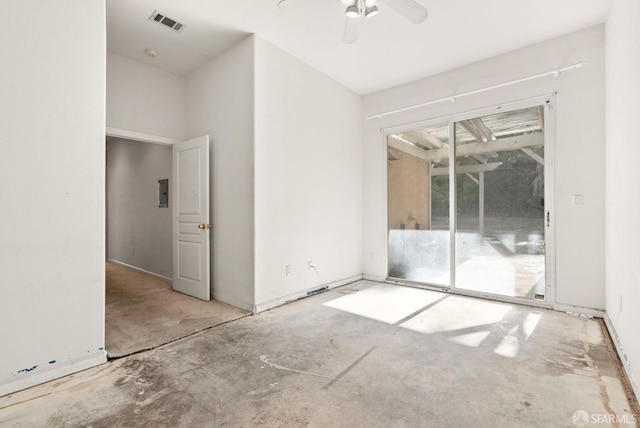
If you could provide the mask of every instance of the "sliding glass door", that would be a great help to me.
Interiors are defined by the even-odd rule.
[[[544,300],[545,292],[545,205],[544,106],[534,106],[528,108],[506,111],[445,123],[435,126],[389,135],[387,139],[388,171],[388,277],[488,294]],[[449,129],[453,129],[454,138],[450,138]]]
[[[455,262],[457,288],[507,296],[544,299],[545,251],[544,226],[544,127],[542,107],[534,107],[515,111],[499,113],[455,122],[456,184],[456,209]]]
[[[387,139],[388,191],[388,262],[389,276],[394,278],[443,286],[450,286],[450,211],[449,202],[450,194],[448,161],[449,155],[449,123],[391,135]]]

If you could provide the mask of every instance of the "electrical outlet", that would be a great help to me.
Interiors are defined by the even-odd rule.
[[[285,270],[286,276],[289,276],[291,273],[291,265],[286,265]]]
[[[132,246],[131,249],[131,254],[134,255],[135,253],[135,246]]]
[[[313,268],[313,263],[312,261],[308,261],[308,270],[311,270],[312,266]]]

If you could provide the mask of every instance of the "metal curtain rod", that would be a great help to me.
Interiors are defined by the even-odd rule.
[[[374,115],[367,117],[367,120],[378,118],[382,118],[386,116],[435,104],[446,101],[455,102],[456,99],[508,86],[544,77],[551,76],[558,77],[563,72],[583,67],[586,63],[584,62],[580,62],[575,64],[557,69],[534,75],[482,88],[447,97],[442,98],[402,108]]]

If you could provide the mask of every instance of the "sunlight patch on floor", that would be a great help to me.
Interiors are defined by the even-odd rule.
[[[525,319],[522,324],[522,330],[525,336],[525,340],[528,340],[531,335],[536,328],[542,316],[542,311],[531,310],[527,315]]]
[[[476,348],[488,343],[492,352],[503,357],[512,358],[517,356],[523,342],[527,341],[536,329],[543,313],[539,310],[519,311],[513,314],[514,306],[510,304],[447,294],[433,291],[388,284],[381,284],[325,302],[324,306],[389,324],[398,324],[402,328],[423,334],[439,336],[448,341],[464,346]],[[490,336],[493,340],[486,342]]]
[[[448,340],[455,343],[466,346],[471,347],[479,347],[490,334],[490,330],[488,330],[471,333],[458,335],[451,337]]]
[[[510,329],[507,335],[503,338],[499,344],[494,350],[493,352],[504,357],[513,358],[517,356],[519,350],[520,344],[519,340],[517,336],[519,328],[519,326],[515,326]]]
[[[500,303],[455,296],[451,297],[435,305],[431,308],[402,324],[402,327],[415,331],[428,334],[451,332],[459,332],[460,335],[490,330],[493,324],[499,323],[511,309],[511,305]]]
[[[354,294],[350,294],[324,303],[325,306],[386,323],[393,324],[403,319],[446,295],[442,293],[388,284],[382,284],[362,290]]]

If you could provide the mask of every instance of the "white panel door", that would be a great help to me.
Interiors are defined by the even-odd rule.
[[[209,218],[209,137],[204,136],[175,144],[173,150],[173,283],[174,290],[184,293],[203,300],[210,300],[210,242],[211,226]]]

